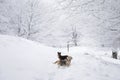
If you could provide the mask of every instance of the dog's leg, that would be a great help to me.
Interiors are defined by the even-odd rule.
[[[58,65],[58,68],[60,68],[61,64],[60,60],[58,60],[53,63]]]

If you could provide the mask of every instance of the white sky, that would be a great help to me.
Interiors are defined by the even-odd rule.
[[[46,3],[51,4],[55,2],[54,0],[41,0]]]

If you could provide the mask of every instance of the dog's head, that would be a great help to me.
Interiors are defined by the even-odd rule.
[[[59,57],[60,55],[61,57],[61,52],[57,52]]]

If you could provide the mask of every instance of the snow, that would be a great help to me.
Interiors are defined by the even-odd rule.
[[[119,71],[120,73],[120,61],[111,58],[111,53],[110,49],[106,49],[93,47],[74,47],[70,48],[70,52],[68,53],[65,48],[58,48],[60,49],[45,46],[45,45],[35,42],[27,40],[22,38],[2,35],[0,35],[0,80],[120,80]],[[59,51],[60,51],[65,54],[71,55],[73,58],[72,62],[70,67],[65,67],[57,68],[59,67],[55,64],[52,63],[57,60],[57,56],[56,52]]]

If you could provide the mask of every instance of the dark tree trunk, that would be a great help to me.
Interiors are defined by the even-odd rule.
[[[70,45],[69,47],[69,42],[67,42],[67,50],[69,54],[69,49]]]
[[[112,58],[117,59],[117,52],[115,51],[113,52],[112,53]]]

